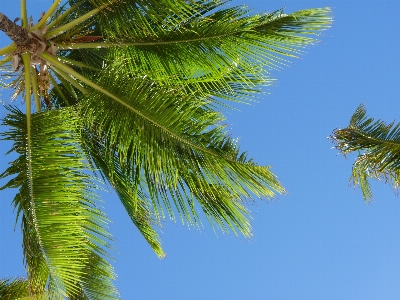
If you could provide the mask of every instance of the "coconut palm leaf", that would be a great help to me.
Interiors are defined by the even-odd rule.
[[[239,204],[242,197],[250,198],[252,193],[260,197],[273,197],[274,191],[283,192],[284,190],[268,168],[258,166],[241,154],[235,143],[218,124],[222,120],[220,114],[208,109],[204,103],[177,90],[171,90],[166,94],[164,89],[140,82],[133,79],[116,77],[111,71],[108,76],[104,73],[99,84],[103,87],[107,87],[108,95],[98,92],[90,93],[80,104],[86,128],[93,133],[92,141],[99,137],[106,137],[96,144],[88,142],[93,153],[101,153],[100,157],[106,157],[105,162],[110,162],[108,170],[116,170],[127,176],[125,182],[130,182],[134,191],[142,190],[144,184],[152,203],[156,216],[164,217],[164,211],[175,220],[175,209],[183,220],[191,224],[197,224],[198,214],[193,201],[195,197],[206,212],[214,205],[214,212],[219,211],[222,215],[215,221],[224,228],[224,222],[235,231],[235,225],[246,236],[250,235],[249,226],[240,226],[236,220],[243,220],[243,214],[247,211]],[[99,149],[98,143],[107,150]]]
[[[398,187],[400,182],[400,123],[396,124],[393,122],[388,124],[380,120],[375,120],[366,116],[366,110],[362,104],[356,110],[351,119],[350,124],[347,128],[335,130],[330,139],[335,143],[335,147],[344,155],[354,152],[358,153],[357,159],[353,165],[352,175],[351,179],[355,185],[360,184],[365,201],[372,199],[372,192],[368,180],[369,179],[383,180],[392,184],[394,188]]]
[[[264,67],[271,69],[277,68],[288,62],[282,58],[288,56],[296,57],[302,53],[300,49],[317,41],[309,36],[317,34],[330,26],[329,8],[304,10],[287,15],[281,10],[269,14],[248,16],[249,10],[242,7],[236,7],[228,9],[220,9],[221,3],[198,2],[193,8],[190,17],[171,13],[169,7],[157,5],[153,8],[150,4],[147,10],[136,9],[135,1],[118,1],[110,5],[109,10],[94,15],[94,32],[100,32],[103,39],[101,42],[86,43],[70,43],[61,37],[54,40],[61,50],[65,49],[68,54],[74,49],[107,47],[107,55],[104,59],[105,64],[116,66],[120,73],[124,72],[128,76],[154,81],[167,85],[181,85],[188,93],[201,91],[204,97],[210,95],[235,101],[247,101],[260,84],[270,84],[273,79],[266,77]],[[163,16],[163,20],[154,20],[151,16]],[[118,12],[121,5],[123,13]]]
[[[86,173],[90,169],[79,146],[79,135],[77,131],[77,117],[72,108],[33,114],[30,121],[30,135],[27,134],[27,116],[16,108],[9,108],[10,112],[3,121],[3,125],[9,127],[8,131],[2,134],[2,139],[14,141],[14,145],[10,152],[16,152],[19,156],[0,177],[14,176],[4,187],[20,188],[13,201],[22,225],[24,255],[28,273],[29,295],[40,295],[47,290],[52,297],[58,298],[63,296],[70,297],[83,293],[91,299],[116,299],[117,293],[111,281],[115,277],[109,261],[111,257],[106,251],[109,246],[110,235],[104,228],[108,221],[99,208],[99,200],[94,192],[96,188],[91,177]]]

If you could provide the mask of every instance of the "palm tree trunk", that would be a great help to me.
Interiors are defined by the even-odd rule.
[[[28,34],[28,30],[20,26],[13,22],[6,16],[0,12],[0,30],[2,31],[14,41],[17,46],[24,46],[30,43],[30,38]]]

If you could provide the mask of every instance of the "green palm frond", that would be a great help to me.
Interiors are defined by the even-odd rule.
[[[353,166],[352,175],[353,184],[360,184],[365,200],[367,201],[373,198],[368,179],[384,180],[386,182],[391,182],[394,188],[398,187],[400,182],[400,123],[396,124],[394,122],[387,124],[380,120],[375,120],[367,117],[365,107],[360,105],[350,120],[350,124],[347,128],[335,130],[330,138],[335,143],[335,147],[344,155],[354,152],[358,152],[358,156]]]
[[[265,74],[266,70],[275,69],[288,62],[284,57],[296,57],[302,53],[301,49],[317,42],[311,35],[318,35],[331,24],[330,8],[302,10],[288,15],[281,10],[272,13],[256,15],[249,15],[250,10],[243,7],[220,9],[223,3],[203,1],[192,4],[192,9],[186,10],[190,17],[185,14],[175,14],[167,4],[149,5],[142,9],[138,9],[138,1],[113,1],[110,6],[100,13],[94,15],[94,31],[102,36],[101,42],[83,43],[71,43],[61,37],[55,40],[62,51],[60,55],[71,55],[71,49],[94,48],[107,47],[107,54],[103,60],[104,64],[115,66],[116,71],[138,79],[143,78],[166,85],[180,85],[188,93],[201,92],[203,96],[214,96],[234,101],[248,101],[255,91],[259,91],[259,85],[269,85],[273,80]],[[99,1],[103,4],[109,1]]]
[[[113,269],[108,261],[113,258],[106,251],[109,246],[110,235],[104,228],[108,221],[99,208],[99,201],[95,192],[96,187],[88,173],[90,169],[79,145],[79,134],[76,114],[73,109],[61,109],[32,115],[30,127],[31,135],[28,143],[26,115],[14,108],[9,108],[10,112],[3,121],[3,124],[11,129],[2,134],[3,139],[15,141],[12,151],[20,155],[0,177],[15,176],[4,187],[20,188],[14,199],[17,215],[21,217],[24,255],[28,273],[29,293],[34,294],[41,294],[47,289],[52,297],[66,296],[71,297],[82,291],[93,299],[114,299],[118,295],[112,283],[114,276]]]
[[[198,214],[194,204],[195,198],[208,216],[214,215],[214,221],[223,228],[227,226],[233,230],[237,229],[246,236],[250,236],[250,229],[246,221],[242,227],[238,221],[243,219],[247,212],[242,203],[241,198],[251,198],[252,194],[258,197],[272,197],[275,191],[282,193],[285,191],[268,168],[259,166],[247,159],[245,154],[239,152],[236,144],[218,123],[223,120],[219,114],[206,108],[205,103],[186,95],[178,90],[171,90],[167,92],[163,89],[126,78],[119,78],[111,71],[107,77],[104,73],[99,84],[112,93],[113,99],[99,92],[92,93],[81,101],[81,114],[86,126],[92,133],[91,151],[99,154],[108,165],[106,169],[102,168],[106,175],[111,171],[125,176],[126,184],[131,184],[131,189],[135,191],[148,192],[155,215],[163,219],[165,210],[173,220],[177,211],[185,223],[198,224]]]

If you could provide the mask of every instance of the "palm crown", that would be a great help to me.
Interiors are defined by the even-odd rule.
[[[372,199],[372,191],[369,182],[372,179],[383,181],[391,183],[394,189],[398,188],[400,182],[399,178],[400,174],[400,123],[396,124],[393,122],[388,124],[380,120],[376,120],[367,117],[365,107],[361,104],[352,116],[349,126],[343,129],[338,129],[334,131],[330,138],[334,143],[336,148],[345,156],[353,152],[357,152],[357,158],[353,165],[351,179],[354,185],[360,185],[363,196],[367,203]]]
[[[278,68],[285,62],[284,57],[297,57],[304,46],[315,43],[312,37],[330,26],[329,8],[303,10],[287,15],[282,10],[259,15],[251,15],[246,7],[223,8],[224,1],[81,0],[55,1],[37,24],[28,21],[25,1],[21,0],[22,27],[10,24],[4,15],[0,13],[0,27],[15,41],[0,51],[5,56],[0,63],[9,70],[12,77],[5,86],[15,88],[15,96],[22,95],[26,103],[25,112],[10,106],[2,124],[7,128],[2,134],[3,139],[14,141],[11,151],[19,155],[1,177],[14,176],[5,186],[20,189],[13,201],[22,225],[24,255],[28,274],[27,279],[5,279],[0,282],[0,294],[4,299],[30,296],[48,298],[95,299],[115,299],[118,294],[112,282],[115,276],[110,262],[113,258],[109,253],[111,237],[106,230],[107,218],[101,209],[96,190],[102,179],[110,183],[133,222],[159,257],[165,257],[156,229],[162,219],[168,217],[196,226],[200,224],[199,211],[204,213],[211,225],[249,237],[252,233],[244,200],[254,197],[272,198],[275,193],[284,193],[284,189],[268,167],[258,165],[243,152],[221,123],[224,119],[222,109],[229,106],[229,101],[248,102],[260,86],[272,83],[266,70]]]

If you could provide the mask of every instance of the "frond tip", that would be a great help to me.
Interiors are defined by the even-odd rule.
[[[353,166],[351,179],[354,185],[360,185],[365,200],[368,201],[372,199],[372,194],[368,180],[373,179],[391,183],[393,188],[397,188],[400,183],[400,123],[396,124],[394,122],[387,124],[380,120],[374,121],[374,119],[366,117],[366,110],[364,106],[360,105],[351,118],[350,124],[346,129],[336,129],[329,138],[334,143],[336,148],[345,156],[350,153],[355,152],[359,153]]]

